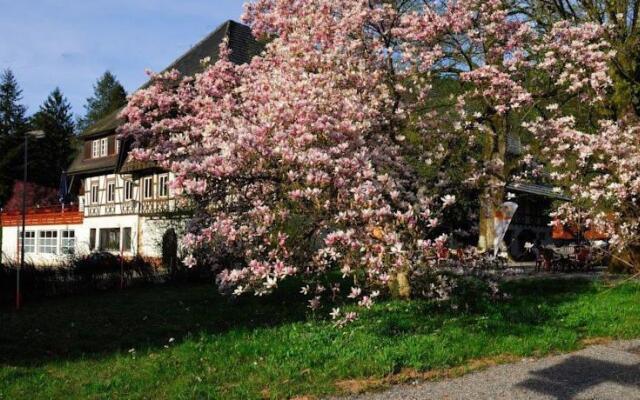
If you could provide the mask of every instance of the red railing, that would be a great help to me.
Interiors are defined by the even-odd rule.
[[[48,207],[32,208],[27,210],[26,217],[26,225],[59,225],[82,224],[83,220],[83,213],[79,211],[78,206],[65,206],[64,211],[61,206]],[[0,213],[0,226],[18,226],[22,224],[22,215],[21,211],[13,211]]]
[[[579,229],[577,224],[573,224],[569,226],[566,226],[559,221],[555,220],[552,227],[552,238],[558,240],[574,240],[578,238],[579,234]],[[585,239],[590,240],[607,240],[610,238],[607,234],[600,232],[595,229],[588,229],[582,228],[583,230],[582,234]]]

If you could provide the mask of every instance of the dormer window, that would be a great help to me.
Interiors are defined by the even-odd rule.
[[[101,138],[103,139],[98,139],[93,141],[92,144],[92,158],[96,158],[105,157],[108,155],[108,138]]]

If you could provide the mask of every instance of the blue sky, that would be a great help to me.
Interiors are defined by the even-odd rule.
[[[28,114],[34,113],[51,90],[58,86],[72,103],[75,113],[83,114],[85,99],[92,94],[92,87],[98,77],[107,69],[113,72],[129,92],[137,88],[146,80],[145,69],[159,71],[227,19],[239,20],[243,7],[243,0],[0,0],[0,69],[11,68],[15,74],[23,91],[23,103],[28,107]]]

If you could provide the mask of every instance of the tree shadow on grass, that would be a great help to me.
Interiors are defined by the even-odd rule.
[[[584,392],[602,384],[612,384],[640,389],[640,364],[631,365],[601,360],[583,356],[571,356],[560,363],[531,373],[532,377],[520,383],[516,386],[559,400],[570,400],[580,395],[585,396]]]
[[[174,340],[178,342],[188,337],[203,334],[222,334],[232,329],[241,331],[304,320],[306,316],[305,302],[293,300],[297,295],[287,288],[274,295],[258,298],[247,296],[234,301],[217,293],[216,287],[211,284],[173,286],[169,285],[130,289],[115,292],[50,299],[37,303],[28,304],[18,312],[8,309],[0,309],[0,364],[17,365],[37,365],[55,360],[71,360],[79,358],[98,358],[117,352],[161,348]]]
[[[263,327],[272,327],[305,320],[307,316],[306,302],[299,293],[299,282],[289,282],[274,295],[262,297],[245,296],[232,303],[229,298],[218,294],[214,285],[209,284],[176,286],[166,285],[81,296],[51,299],[28,304],[19,312],[4,309],[0,310],[0,364],[17,365],[37,365],[56,360],[72,360],[80,358],[99,358],[131,349],[139,350],[163,348],[173,338],[176,342],[202,334],[221,335],[231,330],[242,333]],[[494,331],[496,336],[528,334],[542,324],[550,325],[556,316],[554,307],[594,288],[590,282],[574,281],[570,282],[536,281],[510,284],[507,290],[513,297],[511,301],[485,305],[472,313],[448,311],[425,301],[379,303],[373,310],[363,313],[364,327],[370,334],[385,338],[408,334],[433,333],[452,325]],[[483,328],[479,325],[479,320],[487,325]]]

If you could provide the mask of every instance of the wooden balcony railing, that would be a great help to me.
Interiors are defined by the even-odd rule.
[[[84,215],[79,211],[77,206],[68,206],[63,210],[61,206],[56,207],[32,208],[27,210],[25,219],[26,225],[61,225],[82,224]],[[18,211],[0,213],[0,226],[20,226],[22,223],[22,213]]]
[[[120,215],[131,215],[135,214],[146,215],[156,215],[175,211],[177,203],[176,199],[154,199],[152,200],[145,200],[141,202],[137,201],[129,201],[113,204],[113,203],[85,206],[84,209],[86,217],[111,216]]]

